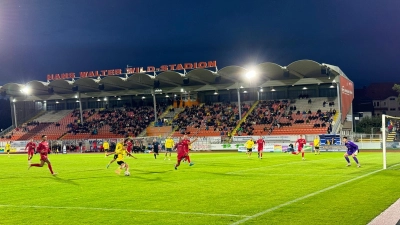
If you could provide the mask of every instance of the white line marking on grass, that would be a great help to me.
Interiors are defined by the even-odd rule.
[[[103,208],[81,207],[67,207],[49,206],[45,206],[15,205],[0,205],[0,207],[4,207],[25,208],[39,208],[56,209],[60,209],[81,210],[87,210],[108,211],[114,211],[131,212],[135,212],[156,213],[162,213],[177,214],[192,215],[213,216],[237,217],[245,217],[243,218],[250,217],[250,216],[245,215],[225,214],[206,213],[196,212],[185,212],[173,211],[151,210],[129,209],[121,209],[115,208],[117,209],[109,208]]]
[[[296,199],[287,202],[255,214],[249,217],[247,217],[243,219],[231,224],[232,225],[236,225],[241,224],[249,220],[256,218],[265,214],[276,210],[289,205],[300,201],[316,195],[333,189],[346,184],[374,174],[382,171],[385,169],[380,169],[352,179],[345,181],[329,187],[312,193]],[[394,167],[400,165],[399,163],[388,168],[389,169]]]
[[[301,174],[301,177],[353,177],[355,176],[350,174],[348,175],[344,175],[326,174]],[[298,177],[300,175],[298,174],[286,174],[274,173],[276,174],[266,173],[258,172],[256,173],[252,173],[252,175],[256,175],[273,176],[294,176]]]

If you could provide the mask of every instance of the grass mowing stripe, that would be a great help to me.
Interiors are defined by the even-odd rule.
[[[152,210],[143,210],[125,209],[101,208],[81,207],[67,207],[47,206],[39,206],[19,205],[0,205],[0,207],[4,207],[25,208],[37,208],[56,209],[60,209],[81,210],[89,210],[110,211],[115,211],[134,212],[155,213],[160,213],[177,214],[194,215],[213,216],[217,216],[236,217],[251,217],[246,215],[225,214],[202,213],[198,212],[182,212],[172,211]]]
[[[269,168],[282,166],[283,165],[287,165],[303,163],[311,163],[323,161],[327,160],[331,160],[332,162],[332,159],[328,158],[329,159],[324,159],[309,161],[297,161],[285,163],[277,164],[261,167],[254,168],[243,170],[228,172],[225,174],[238,174],[250,171],[258,170],[263,169]]]
[[[230,225],[236,225],[241,224],[247,221],[263,215],[286,206],[300,201],[319,194],[333,189],[346,184],[369,176],[382,171],[385,169],[381,169],[363,175],[343,182],[337,184],[310,194],[304,196],[287,202],[255,214],[249,217],[247,217],[243,219],[233,223]],[[397,166],[400,165],[400,164],[396,164],[388,168],[389,169]]]

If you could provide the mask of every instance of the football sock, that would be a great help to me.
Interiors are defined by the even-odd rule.
[[[350,163],[350,161],[348,157],[346,156],[345,158],[348,163]]]
[[[51,164],[48,164],[48,167],[52,175],[54,173],[52,168]]]
[[[41,164],[37,163],[36,164],[32,164],[29,166],[40,167],[41,167]]]
[[[353,157],[354,161],[358,164],[359,164],[357,157]]]
[[[304,152],[302,152],[302,156],[304,159]]]
[[[154,152],[154,157],[156,160],[156,154]]]
[[[190,163],[190,158],[188,154],[186,157],[187,162]]]

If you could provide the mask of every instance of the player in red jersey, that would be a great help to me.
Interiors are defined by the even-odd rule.
[[[262,139],[261,135],[257,141],[256,141],[258,149],[258,158],[262,159],[263,148],[265,143],[264,139]]]
[[[197,142],[197,137],[195,140],[191,141],[190,140],[187,135],[184,135],[182,142],[184,150],[186,154],[185,160],[189,163],[190,167],[191,166],[194,164],[190,162],[189,151],[189,146],[191,146],[196,140]]]
[[[186,152],[185,154],[184,148],[182,143],[182,139],[178,139],[180,140],[175,144],[174,149],[176,149],[177,153],[177,162],[175,166],[175,170],[177,170],[177,168],[180,164],[180,163],[186,156]]]
[[[131,141],[132,140],[127,139],[126,146],[126,148],[127,152],[131,154],[133,145]]]
[[[184,159],[188,162],[190,166],[194,165],[194,163],[190,161],[189,150],[189,145],[193,144],[196,140],[197,142],[197,137],[195,140],[191,141],[190,140],[187,136],[188,135],[184,135],[183,139],[178,142],[175,146],[177,150],[178,155],[177,156],[177,163],[175,166],[175,170],[179,166],[181,161]]]
[[[40,154],[40,159],[41,163],[31,164],[30,165],[28,169],[33,166],[36,167],[43,167],[44,163],[47,163],[49,169],[52,175],[56,175],[58,173],[54,173],[50,162],[48,158],[48,153],[50,152],[49,145],[47,141],[47,137],[46,135],[42,135],[42,142],[38,144],[37,150]]]
[[[302,157],[302,159],[305,160],[304,156],[304,152],[303,148],[306,143],[306,141],[303,137],[303,135],[300,135],[300,138],[296,141],[295,146],[297,145],[297,152],[293,153],[294,154],[298,155],[301,151]]]
[[[92,146],[93,144],[92,148],[93,146],[93,151],[96,152],[97,152],[97,141],[95,141],[97,140],[93,141]]]
[[[31,161],[31,160],[35,151],[36,145],[36,144],[33,140],[32,138],[30,141],[30,142],[27,143],[25,148],[25,152],[28,148],[28,162],[30,165]]]

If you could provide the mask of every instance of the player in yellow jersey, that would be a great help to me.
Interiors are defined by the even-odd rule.
[[[6,142],[5,149],[5,150],[7,153],[8,157],[10,157],[11,144],[10,143],[12,142]]]
[[[320,154],[320,150],[319,149],[320,145],[320,141],[318,137],[319,136],[315,136],[313,143],[314,145],[315,155],[317,155],[317,153]]]
[[[250,138],[245,144],[246,150],[247,148],[247,153],[245,153],[249,156],[247,157],[250,158],[252,153],[252,149],[254,145],[254,142],[252,138]]]
[[[125,169],[125,173],[128,172],[129,172],[129,165],[125,162],[124,161],[124,156],[125,154],[132,157],[137,158],[135,157],[129,153],[123,145],[123,138],[121,144],[121,140],[117,145],[115,152],[108,153],[107,156],[113,154],[114,154],[114,158],[117,158],[111,161],[117,161],[117,163],[119,166],[115,172],[119,175],[121,171],[121,169]]]
[[[104,140],[103,145],[104,153],[105,151],[105,156],[107,156],[107,152],[109,151],[109,147],[110,147],[108,142],[106,141],[108,140]]]
[[[171,156],[172,148],[173,148],[175,144],[174,145],[174,140],[170,137],[168,137],[165,141],[165,147],[166,151],[164,160],[168,159],[167,158],[168,153],[169,153],[169,157],[168,160],[171,160]]]
[[[122,151],[124,147],[124,139],[122,138],[123,139],[119,139],[117,144],[116,147],[115,152],[107,153],[106,152],[106,156],[110,155],[114,153],[114,157],[108,164],[106,168],[110,168],[108,167],[115,161],[116,161],[118,156],[117,153],[118,152]]]

